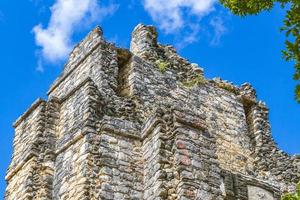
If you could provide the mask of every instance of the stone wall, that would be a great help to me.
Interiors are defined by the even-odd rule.
[[[133,31],[130,51],[116,47],[104,40],[102,31],[98,26],[74,48],[62,73],[49,89],[49,101],[38,100],[15,123],[14,153],[6,177],[8,183],[5,199],[175,199],[203,199],[207,200],[224,199],[230,200],[237,199],[279,199],[282,192],[294,189],[295,183],[300,180],[300,159],[296,156],[291,157],[277,148],[272,138],[268,118],[268,110],[264,104],[256,99],[256,92],[249,83],[238,86],[218,78],[209,80],[204,77],[203,69],[178,55],[173,47],[161,45],[157,41],[157,33],[154,27],[140,24]]]

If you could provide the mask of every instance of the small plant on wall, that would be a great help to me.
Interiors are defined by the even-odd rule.
[[[282,199],[280,200],[300,200],[300,181],[297,186],[296,192],[295,193],[287,194],[283,195]]]
[[[197,86],[205,84],[206,82],[205,78],[202,76],[198,74],[195,74],[194,77],[193,77],[189,80],[186,81],[182,83],[184,87],[188,88],[192,88],[194,86],[199,85]]]
[[[155,62],[158,68],[161,73],[164,73],[169,66],[171,64],[162,60],[158,60]]]

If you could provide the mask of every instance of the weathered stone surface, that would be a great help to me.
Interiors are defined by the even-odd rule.
[[[268,110],[264,103],[258,101],[253,87],[248,83],[238,86],[218,78],[211,80],[205,79],[202,68],[179,56],[173,47],[161,45],[157,41],[157,33],[154,27],[140,24],[133,31],[130,51],[116,47],[104,40],[102,30],[98,27],[74,48],[61,76],[53,84],[48,91],[49,101],[38,100],[15,123],[14,153],[6,177],[7,183],[6,200],[39,199],[148,199],[168,199],[241,200],[264,199],[268,200],[279,199],[282,192],[293,189],[296,182],[300,180],[300,156],[290,156],[278,149],[272,138],[268,116]]]
[[[273,194],[270,192],[264,189],[258,187],[252,186],[248,186],[248,196],[249,200],[274,200]]]

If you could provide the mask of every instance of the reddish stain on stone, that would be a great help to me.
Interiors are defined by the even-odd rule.
[[[187,156],[182,156],[180,161],[181,161],[182,164],[186,165],[190,165],[191,163],[191,161],[189,157]]]
[[[194,198],[195,196],[195,192],[191,190],[187,190],[189,191],[186,191],[186,196],[190,198]]]
[[[177,144],[177,148],[182,149],[184,149],[186,147],[183,141],[180,140],[176,142]]]

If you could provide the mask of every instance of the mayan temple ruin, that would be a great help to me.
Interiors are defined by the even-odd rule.
[[[139,24],[133,31],[129,50],[118,47],[104,40],[101,28],[97,27],[83,40],[72,51],[62,73],[48,90],[48,100],[38,99],[31,106],[14,124],[15,132],[13,157],[6,176],[7,185],[5,200],[30,200],[34,199],[49,200],[123,200],[155,200],[159,199],[182,200],[278,200],[283,192],[293,190],[300,179],[300,156],[290,156],[278,148],[272,138],[267,107],[262,101],[257,100],[255,89],[248,83],[237,86],[220,78],[208,79],[204,77],[203,69],[179,56],[173,47],[162,45],[157,42],[157,33],[155,27]]]

